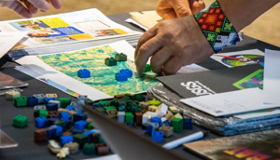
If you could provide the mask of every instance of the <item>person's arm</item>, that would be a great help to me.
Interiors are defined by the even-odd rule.
[[[206,39],[200,27],[193,16],[186,16],[186,17],[164,20],[160,22],[154,27],[146,32],[139,40],[138,44],[135,51],[135,62],[138,73],[141,74],[144,70],[149,57],[151,57],[151,67],[153,71],[159,74],[163,72],[166,74],[174,74],[183,66],[198,62],[211,56],[215,52]],[[225,15],[233,25],[236,31],[239,31],[249,24],[266,11],[279,2],[279,0],[232,0],[234,1],[226,0],[218,0],[219,3]]]
[[[249,25],[256,19],[265,12],[271,8],[279,2],[280,2],[280,0],[217,0],[220,5],[223,11],[233,25],[237,32]]]
[[[0,0],[0,7],[5,7],[10,9],[11,10],[12,10],[23,17],[27,18],[31,18],[33,14],[36,14],[38,10],[39,9],[43,11],[45,11],[50,9],[50,3],[52,4],[54,8],[58,9],[61,7],[60,0],[19,0],[21,1],[13,0]]]

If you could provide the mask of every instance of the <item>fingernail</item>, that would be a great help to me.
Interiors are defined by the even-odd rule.
[[[136,68],[138,76],[139,77],[143,76],[142,75],[142,71],[141,73],[136,65]]]
[[[46,1],[43,9],[44,10],[49,10],[50,6],[51,5],[47,2]]]

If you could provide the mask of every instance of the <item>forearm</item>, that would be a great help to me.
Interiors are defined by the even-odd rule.
[[[218,2],[221,8],[236,30],[238,32],[250,24],[261,15],[278,3],[280,0],[218,0]]]

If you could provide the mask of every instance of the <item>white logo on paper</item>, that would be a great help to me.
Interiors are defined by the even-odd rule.
[[[182,81],[181,85],[186,88],[186,89],[191,91],[193,93],[198,96],[207,95],[211,95],[216,94],[215,92],[206,86],[202,84],[198,81],[189,81],[191,82],[183,83]]]

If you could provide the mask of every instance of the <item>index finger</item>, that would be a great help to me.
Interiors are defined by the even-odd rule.
[[[37,8],[43,10],[48,10],[50,7],[49,3],[45,0],[27,0]]]
[[[52,5],[53,5],[54,8],[59,9],[61,8],[61,5],[60,0],[50,0]]]

